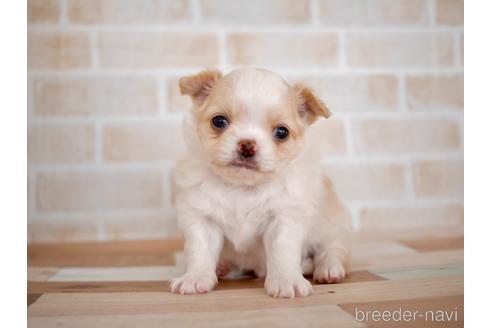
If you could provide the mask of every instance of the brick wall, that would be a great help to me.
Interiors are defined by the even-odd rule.
[[[169,201],[169,171],[183,147],[180,135],[180,119],[191,103],[178,93],[177,78],[204,68],[219,68],[226,72],[237,66],[257,66],[277,71],[292,81],[303,80],[315,88],[334,113],[334,117],[315,126],[324,152],[326,167],[354,215],[356,225],[361,229],[377,230],[409,227],[462,225],[463,216],[463,0],[249,0],[28,0],[28,232],[30,241],[144,238],[154,238],[176,235],[176,227]]]

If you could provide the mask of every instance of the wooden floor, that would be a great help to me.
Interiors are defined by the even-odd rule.
[[[331,285],[314,285],[314,294],[306,298],[273,300],[265,294],[261,281],[251,280],[220,281],[217,290],[207,295],[184,296],[168,293],[168,280],[182,273],[182,241],[175,240],[72,244],[37,244],[28,246],[28,327],[35,327],[187,327],[260,327],[264,326],[295,327],[463,327],[463,237],[459,233],[437,234],[433,237],[421,238],[419,231],[385,236],[360,237],[355,248],[352,273],[344,283]],[[378,317],[376,311],[390,311],[383,317]],[[377,317],[367,320],[368,310]]]

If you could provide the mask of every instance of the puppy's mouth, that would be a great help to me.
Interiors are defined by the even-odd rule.
[[[249,170],[258,171],[259,171],[259,166],[257,162],[253,160],[245,159],[236,159],[229,163],[229,166],[237,168],[241,168]]]

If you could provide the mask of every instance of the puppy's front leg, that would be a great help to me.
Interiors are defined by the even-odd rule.
[[[267,273],[265,281],[265,288],[269,296],[287,298],[302,296],[307,296],[312,293],[312,287],[309,281],[303,277],[301,267],[301,260],[304,235],[304,228],[298,224],[285,220],[275,220],[268,228],[264,235],[264,242],[267,259]]]
[[[172,293],[189,294],[205,293],[212,290],[217,283],[216,268],[219,256],[223,243],[223,236],[218,227],[204,218],[198,218],[183,226],[185,238],[185,254],[187,262],[187,268],[185,274],[171,282],[171,289]]]

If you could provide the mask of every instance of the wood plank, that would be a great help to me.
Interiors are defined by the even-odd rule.
[[[260,279],[248,278],[241,278],[237,279],[220,279],[216,290],[234,289],[257,288],[262,288],[264,284],[264,281]],[[386,278],[379,276],[373,272],[363,271],[353,271],[339,284],[345,284],[349,283],[362,282],[376,281],[385,280]],[[304,276],[313,284],[318,284],[312,280],[312,275],[308,276]]]
[[[40,328],[47,327],[68,327],[75,328],[98,327],[114,327],[125,328],[144,327],[148,328],[175,327],[300,327],[326,327],[351,328],[366,327],[365,323],[359,323],[347,312],[335,305],[321,305],[319,306],[292,308],[276,308],[245,310],[204,312],[192,314],[188,312],[125,315],[97,316],[77,316],[53,317],[28,317],[28,326]]]
[[[74,281],[72,282],[28,282],[27,287],[28,293],[102,293],[125,292],[165,292],[169,291],[169,283],[161,281],[127,281],[101,282]]]
[[[458,264],[446,264],[442,265],[422,266],[406,268],[397,268],[385,269],[373,270],[372,273],[385,278],[394,280],[397,279],[407,279],[425,277],[464,275],[464,266],[462,262]]]
[[[28,291],[27,298],[27,306],[31,305],[33,303],[43,294],[41,293],[29,293]]]
[[[448,238],[417,239],[409,240],[408,239],[404,240],[400,240],[401,243],[418,251],[423,252],[446,250],[464,249],[464,236]]]
[[[125,241],[78,243],[54,244],[36,244],[28,245],[28,267],[38,266],[51,267],[91,267],[140,266],[171,265],[175,264],[174,254],[183,249],[183,240],[156,240],[154,241]]]
[[[27,285],[28,293],[98,293],[121,292],[156,292],[160,291],[165,292],[169,291],[169,285],[168,281],[29,281]],[[235,280],[220,280],[216,290],[248,289],[249,288],[263,288],[264,281],[256,279],[239,279]],[[373,281],[379,281],[385,279],[367,271],[352,272],[342,283],[349,283]]]
[[[368,271],[362,270],[358,271],[353,271],[346,277],[344,281],[341,282],[341,284],[347,283],[364,282],[376,281],[385,280],[385,278],[377,275],[377,274]]]
[[[27,272],[27,280],[30,281],[46,281],[58,272],[59,268],[43,267],[28,267]]]
[[[364,242],[385,240],[390,241],[395,241],[409,239],[426,239],[463,237],[464,233],[464,225],[457,225],[455,226],[438,226],[416,227],[401,229],[386,229],[378,230],[370,229],[357,231],[356,238],[356,242]]]
[[[403,255],[397,255],[362,258],[354,258],[352,265],[353,270],[366,270],[368,271],[387,268],[400,268],[430,265],[438,265],[460,263],[464,263],[464,254],[463,250],[451,250],[447,251],[442,251],[419,253],[411,253]]]
[[[28,293],[88,293],[139,292],[169,292],[169,281],[130,281],[100,282],[74,281],[72,282],[28,282]],[[226,290],[252,288],[263,288],[263,281],[252,279],[248,280],[222,280],[215,290]]]
[[[65,268],[61,269],[54,275],[48,281],[147,281],[156,281],[154,280],[167,281],[183,274],[184,270],[175,266],[154,266],[150,267],[146,266],[144,267],[129,267],[103,268],[99,267],[87,268]]]
[[[352,302],[355,298],[360,302],[369,302],[420,298],[454,296],[463,294],[463,276],[448,276],[403,280],[386,280],[346,284],[314,285],[314,294],[309,297],[292,299],[273,299],[267,296],[262,288],[256,288],[229,290],[218,290],[208,294],[200,295],[178,295],[167,292],[111,293],[56,293],[46,294],[28,308],[28,317],[41,316],[102,315],[158,313],[248,310],[274,308],[315,306],[322,305],[332,305]]]
[[[263,281],[253,279],[221,280],[216,290],[209,294],[184,296],[169,293],[167,280],[173,275],[163,269],[182,270],[182,241],[133,241],[127,242],[29,245],[28,287],[28,324],[33,327],[81,327],[104,326],[134,327],[191,326],[201,327],[258,326],[289,326],[380,327],[426,327],[426,323],[419,322],[403,326],[399,323],[383,326],[378,323],[357,321],[351,314],[356,305],[371,309],[392,309],[398,306],[412,309],[418,306],[423,309],[450,309],[452,304],[462,304],[463,292],[463,264],[462,237],[458,236],[429,240],[415,239],[411,237],[399,240],[369,240],[356,244],[354,251],[353,272],[343,283],[331,285],[314,285],[314,296],[289,300],[269,298],[264,292]],[[463,325],[458,321],[457,325],[448,322],[450,327]]]
[[[417,251],[407,246],[397,242],[391,241],[378,241],[374,242],[362,242],[354,244],[352,253],[353,253],[353,260],[363,259],[369,257],[373,257],[388,256],[402,254],[416,253]]]
[[[353,316],[360,322],[366,323],[375,328],[393,327],[397,328],[404,327],[416,327],[420,328],[433,327],[463,327],[464,323],[464,295],[453,296],[432,298],[423,298],[404,300],[396,300],[380,302],[355,303],[341,304],[340,306]],[[373,318],[369,313],[373,313],[375,310],[380,312],[389,311],[393,317],[389,320],[383,320],[377,316]],[[410,315],[404,318],[401,314],[405,311],[410,311]],[[441,317],[439,311],[445,311],[449,317]]]

